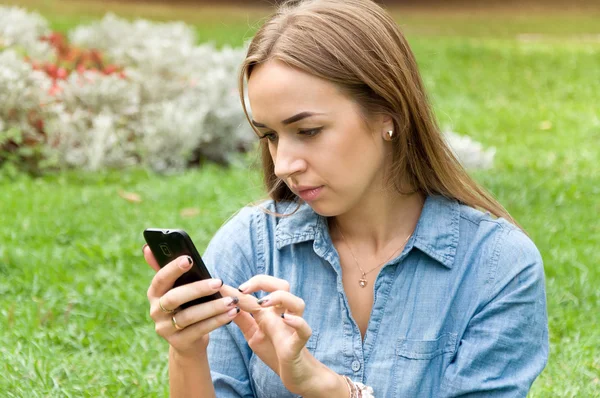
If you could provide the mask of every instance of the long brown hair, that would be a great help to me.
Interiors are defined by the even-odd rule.
[[[389,115],[393,120],[395,133],[392,170],[388,173],[392,185],[402,194],[402,181],[406,181],[411,189],[424,195],[439,194],[476,208],[482,209],[518,225],[505,209],[483,188],[471,178],[450,149],[441,134],[425,91],[414,56],[405,38],[395,22],[383,8],[371,0],[307,0],[284,2],[260,28],[251,42],[239,76],[240,96],[246,117],[251,124],[244,96],[244,82],[250,78],[253,68],[272,59],[280,60],[295,68],[333,83],[358,104],[365,121],[377,114]],[[274,164],[264,139],[261,148],[264,181],[270,197],[276,201],[297,200],[296,195],[274,174]]]

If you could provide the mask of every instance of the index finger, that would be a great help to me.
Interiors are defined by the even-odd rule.
[[[142,249],[145,260],[148,264],[152,268],[156,271],[160,271],[160,266],[156,260],[153,254],[147,244],[145,244]]]
[[[243,310],[250,313],[255,313],[263,309],[257,302],[256,298],[253,296],[245,294],[240,294],[238,290],[225,284],[221,287],[220,292],[224,297],[229,296],[235,296],[239,298],[238,306]]]
[[[256,275],[251,278],[246,282],[240,285],[238,289],[241,293],[248,294],[253,293],[259,291],[273,292],[278,290],[287,291],[289,292],[290,288],[289,282],[283,279],[278,278],[268,275]]]
[[[224,296],[235,296],[239,298],[238,307],[244,311],[239,313],[233,321],[239,328],[242,332],[246,340],[250,340],[256,331],[258,326],[253,314],[256,314],[262,310],[255,297],[250,295],[242,294],[236,289],[225,284],[220,288],[220,293]]]
[[[181,256],[172,261],[158,271],[154,277],[148,290],[148,297],[158,297],[163,296],[166,292],[172,288],[175,282],[179,277],[190,269],[192,265],[192,259],[188,256]]]

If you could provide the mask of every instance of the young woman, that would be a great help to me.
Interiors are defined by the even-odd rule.
[[[391,17],[378,5],[368,0],[311,0],[285,4],[258,32],[251,43],[240,75],[241,102],[246,81],[251,115],[245,111],[261,142],[264,177],[271,201],[243,209],[216,233],[203,257],[215,278],[172,289],[173,282],[191,266],[187,258],[180,258],[161,270],[148,249],[144,249],[145,260],[158,271],[147,293],[157,332],[170,343],[170,382],[172,397],[324,397],[373,396],[380,397],[523,397],[547,362],[548,344],[543,264],[537,248],[501,205],[467,175],[445,143],[435,122],[411,49]],[[177,311],[181,303],[219,291],[225,298]]]

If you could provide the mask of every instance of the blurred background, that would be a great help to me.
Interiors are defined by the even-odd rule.
[[[0,2],[0,333],[2,364],[0,395],[12,397],[97,396],[168,396],[167,344],[155,334],[145,294],[153,273],[141,258],[142,230],[148,227],[185,228],[202,251],[221,224],[237,209],[264,196],[255,140],[241,110],[236,77],[246,43],[273,9],[274,1],[174,1],[26,0]],[[406,35],[415,54],[444,136],[474,177],[497,197],[537,243],[545,262],[551,346],[550,362],[530,392],[533,397],[600,397],[600,333],[596,322],[600,307],[600,222],[600,4],[598,0],[555,1],[389,1],[383,2]]]

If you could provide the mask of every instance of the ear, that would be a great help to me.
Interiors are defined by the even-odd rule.
[[[394,127],[393,119],[391,116],[387,115],[383,115],[382,117],[381,126],[381,132],[382,136],[385,141],[390,141],[394,139],[397,134]]]

